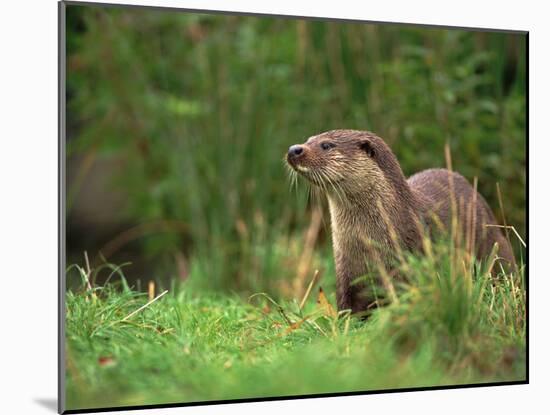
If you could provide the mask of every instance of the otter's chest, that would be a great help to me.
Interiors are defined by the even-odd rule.
[[[377,258],[384,260],[383,252],[387,251],[388,241],[387,232],[380,217],[376,218],[371,218],[368,212],[362,211],[348,212],[352,214],[343,214],[335,209],[331,209],[331,227],[334,253],[337,266],[340,264],[344,264],[354,270],[354,273],[361,272],[365,270],[367,262],[375,260]]]

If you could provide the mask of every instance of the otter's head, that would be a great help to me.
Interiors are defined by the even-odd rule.
[[[328,193],[343,193],[347,195],[362,193],[370,189],[383,191],[390,188],[393,182],[403,182],[404,178],[396,158],[383,140],[371,133],[365,131],[349,130],[333,130],[311,137],[303,144],[292,145],[289,149],[286,158],[289,165],[299,174]]]

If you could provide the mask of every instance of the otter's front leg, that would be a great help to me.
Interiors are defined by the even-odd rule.
[[[337,306],[339,311],[348,309],[352,309],[352,295],[349,282],[345,276],[337,274],[336,290],[337,302]]]
[[[364,286],[363,284],[352,284],[353,278],[351,275],[341,274],[337,273],[337,304],[339,312],[350,308],[353,314],[367,310],[368,302],[365,297]]]

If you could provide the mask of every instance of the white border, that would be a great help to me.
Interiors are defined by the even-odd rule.
[[[0,26],[2,43],[1,88],[2,107],[0,153],[2,293],[0,297],[2,376],[2,409],[10,413],[52,413],[56,395],[57,349],[57,0],[7,1],[1,5]],[[158,413],[241,414],[325,411],[335,413],[355,409],[370,413],[392,413],[399,412],[428,414],[491,413],[506,414],[529,413],[538,407],[547,407],[548,349],[546,298],[550,292],[544,262],[549,217],[545,209],[545,195],[548,191],[548,117],[549,31],[543,3],[465,0],[459,2],[390,0],[363,2],[340,0],[336,2],[273,0],[264,3],[243,0],[163,1],[112,1],[119,3],[311,16],[524,30],[530,30],[530,224],[536,224],[530,227],[530,375],[531,385],[518,386],[286,401],[142,411],[133,413]]]

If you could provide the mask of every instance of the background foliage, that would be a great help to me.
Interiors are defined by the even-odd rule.
[[[525,37],[517,34],[462,31],[394,25],[382,25],[273,18],[172,13],[151,10],[84,7],[68,5],[68,100],[68,261],[82,263],[82,250],[87,250],[94,262],[101,261],[100,253],[115,264],[130,260],[138,264],[126,276],[153,279],[179,278],[203,288],[251,292],[263,290],[289,296],[300,268],[309,274],[316,268],[333,273],[327,222],[317,232],[304,186],[291,193],[282,160],[288,146],[324,130],[339,128],[370,129],[385,139],[396,153],[406,176],[423,169],[444,166],[444,144],[450,142],[454,167],[471,181],[478,176],[479,188],[502,223],[495,183],[500,182],[506,220],[525,235],[526,144],[525,127]]]

